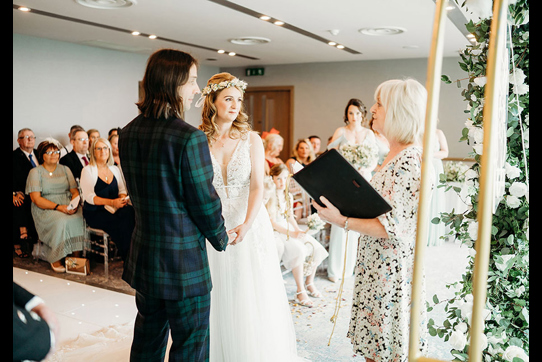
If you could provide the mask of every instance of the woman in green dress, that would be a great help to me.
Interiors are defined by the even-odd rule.
[[[78,202],[74,208],[69,207],[71,201],[79,196],[78,186],[69,168],[59,163],[60,154],[58,141],[51,138],[40,143],[37,150],[40,165],[31,170],[27,179],[26,193],[30,195],[32,202],[31,210],[39,238],[44,243],[46,261],[50,262],[54,272],[65,272],[65,268],[62,264],[62,259],[68,255],[83,250],[86,231],[82,212]]]

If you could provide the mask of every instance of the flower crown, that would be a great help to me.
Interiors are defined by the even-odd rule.
[[[213,83],[208,85],[202,90],[202,94],[200,99],[196,103],[195,107],[200,107],[203,103],[206,96],[212,92],[215,92],[227,88],[233,87],[237,87],[245,91],[247,84],[246,82],[241,80],[237,78],[232,79],[234,80],[228,81],[223,81],[219,83]]]

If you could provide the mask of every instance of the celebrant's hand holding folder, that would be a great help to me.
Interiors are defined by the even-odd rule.
[[[392,210],[391,206],[336,149],[330,149],[304,168],[296,172],[292,176],[320,207],[325,207],[319,196],[323,196],[345,216],[364,219],[374,218]]]

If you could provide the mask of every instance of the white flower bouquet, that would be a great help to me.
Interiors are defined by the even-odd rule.
[[[367,144],[360,144],[356,145],[354,144],[346,143],[339,148],[340,153],[357,169],[366,168],[372,166],[376,162],[378,155],[378,149],[375,145]]]
[[[309,215],[307,218],[307,225],[310,230],[318,231],[322,229],[324,229],[323,228],[325,224],[321,219],[317,213],[316,213]]]
[[[465,182],[465,173],[469,170],[469,166],[462,162],[446,161],[443,167],[445,176],[447,182]]]

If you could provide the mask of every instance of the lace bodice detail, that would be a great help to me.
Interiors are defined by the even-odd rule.
[[[214,172],[213,185],[222,199],[226,198],[227,199],[240,197],[248,194],[250,184],[251,166],[250,147],[249,136],[245,140],[241,139],[236,147],[228,164],[223,166],[227,168],[223,170],[221,165],[211,153],[213,168]],[[226,180],[223,179],[225,175]]]

